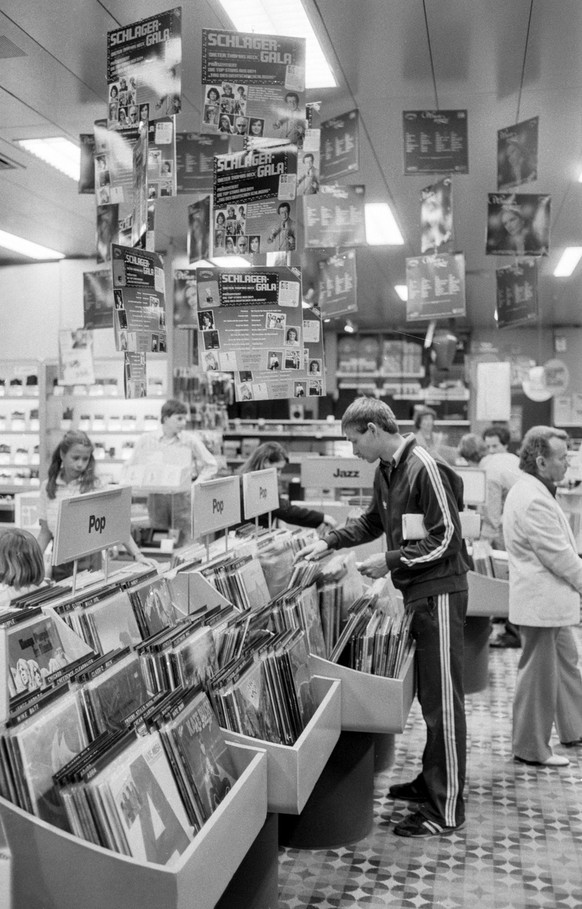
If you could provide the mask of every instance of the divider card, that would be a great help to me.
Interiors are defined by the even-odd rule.
[[[196,539],[241,523],[240,477],[235,476],[194,484],[192,491],[192,518],[193,538]]]
[[[323,342],[320,316],[302,307],[301,276],[299,268],[247,268],[239,270],[231,268],[201,268],[197,269],[198,297],[199,359],[203,369],[234,373],[236,400],[252,400],[315,396],[324,394]]]
[[[305,95],[305,39],[210,29],[202,29],[202,80],[204,92],[201,131],[228,134],[260,136],[285,140],[301,145],[305,136],[306,124]]]
[[[297,152],[295,147],[287,143],[251,149],[233,154],[219,155],[214,158],[214,256],[235,255],[244,257],[254,264],[287,265],[287,253],[298,249],[296,210]]]
[[[82,494],[59,502],[52,560],[52,564],[56,565],[71,561],[121,543],[126,543],[131,537],[131,486],[121,486],[95,492]]]
[[[144,250],[112,244],[112,266],[114,305],[114,325],[116,345],[117,350],[133,352],[163,352],[167,350],[166,339],[165,287],[162,259],[158,254]]]
[[[253,471],[242,475],[243,514],[246,521],[279,508],[278,478],[276,468],[268,468],[263,470]]]

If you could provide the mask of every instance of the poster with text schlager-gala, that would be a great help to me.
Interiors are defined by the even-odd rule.
[[[164,270],[162,260],[158,254],[140,249],[112,244],[112,269],[114,305],[113,312],[116,350],[135,353],[166,352],[167,346]]]

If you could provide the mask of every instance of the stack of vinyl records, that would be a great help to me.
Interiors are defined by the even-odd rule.
[[[348,617],[330,655],[331,662],[339,662],[359,671],[391,678],[398,676],[412,645],[410,634],[411,613],[403,611],[396,615],[375,606],[377,599],[375,595],[365,594],[356,601],[349,610]]]
[[[193,614],[182,619],[176,625],[158,632],[139,644],[136,649],[141,656],[145,676],[150,690],[156,692],[173,690],[179,687],[205,686],[218,669],[218,663],[214,631],[208,623],[218,616],[205,613],[200,615]]]
[[[113,650],[129,646],[134,646],[143,639],[128,591],[115,585],[109,585],[92,595],[57,606],[56,611],[71,627],[81,637],[98,653],[105,654]]]
[[[171,592],[167,579],[163,577],[158,577],[133,587],[128,587],[129,594],[142,638],[144,639],[175,624],[180,614],[172,600]]]
[[[202,569],[203,576],[228,600],[240,609],[245,610],[255,609],[268,603],[270,596],[262,567],[259,561],[249,554],[244,556],[225,556],[222,561]]]
[[[113,732],[126,728],[126,719],[133,714],[150,699],[152,692],[146,683],[141,662],[138,655],[127,648],[112,652],[96,659],[89,667],[76,675],[72,681],[76,686],[82,708],[90,741],[96,738],[103,732]]]

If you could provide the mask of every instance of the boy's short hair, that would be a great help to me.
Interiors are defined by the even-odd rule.
[[[161,422],[164,423],[165,419],[175,414],[188,414],[188,408],[185,403],[176,399],[170,399],[163,404],[161,411]]]
[[[399,428],[394,413],[388,405],[378,399],[366,396],[362,396],[354,400],[348,407],[342,417],[341,426],[344,433],[349,428],[361,433],[365,432],[370,422],[375,424],[381,429],[391,434],[398,434]]]

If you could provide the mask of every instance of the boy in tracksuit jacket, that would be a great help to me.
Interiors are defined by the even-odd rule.
[[[463,794],[466,759],[466,729],[463,681],[464,659],[464,622],[468,597],[467,576],[470,562],[461,533],[459,512],[463,509],[463,483],[452,467],[431,455],[411,436],[401,436],[392,410],[378,399],[361,397],[352,402],[342,418],[342,430],[353,446],[355,454],[370,462],[380,459],[375,478],[372,504],[362,517],[328,533],[323,539],[303,549],[297,558],[316,558],[327,550],[359,545],[385,534],[388,551],[370,557],[358,567],[364,575],[375,578],[391,573],[394,586],[402,592],[406,608],[412,612],[411,633],[416,642],[417,666],[417,694],[428,729],[421,774],[411,782],[391,786],[389,795],[419,803],[418,810],[399,823],[393,831],[401,836],[427,836],[451,832],[465,823]],[[402,518],[405,514],[422,515],[426,534],[422,539],[403,539]]]

